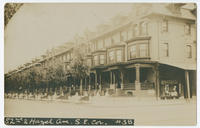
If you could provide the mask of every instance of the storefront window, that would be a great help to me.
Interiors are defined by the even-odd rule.
[[[191,45],[187,45],[186,48],[187,59],[188,58],[192,58],[192,49]]]
[[[117,62],[121,62],[122,60],[122,50],[117,50]]]
[[[110,63],[114,62],[114,51],[110,51],[112,52],[109,52],[109,61]]]
[[[136,45],[134,45],[130,47],[130,59],[132,59],[136,58]]]
[[[146,44],[140,44],[140,57],[147,57],[148,53],[148,45]]]
[[[104,64],[104,59],[105,61],[104,55],[100,55],[100,64]]]
[[[98,55],[94,56],[94,65],[98,65],[98,56],[96,56]]]

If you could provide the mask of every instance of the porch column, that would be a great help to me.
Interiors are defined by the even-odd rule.
[[[102,87],[101,74],[99,74],[99,88],[101,92]]]
[[[91,87],[91,82],[90,73],[89,76],[89,81],[88,85],[89,84],[88,90],[90,93]]]
[[[158,65],[158,63],[155,68],[155,71],[156,75],[155,73],[156,79],[155,83],[156,85],[156,89],[155,87],[156,91],[156,98],[158,99],[160,95],[160,85],[159,74],[160,76]]]
[[[87,88],[87,75],[85,78],[85,91]]]
[[[113,74],[113,85],[115,90],[116,88],[116,84],[115,77],[116,79],[115,73],[114,71]]]
[[[110,71],[110,89],[112,86],[112,81],[113,83],[112,78],[112,71]]]
[[[83,89],[82,84],[83,82],[81,81],[83,81],[81,77],[80,82],[80,95],[82,95],[82,87]]]
[[[95,73],[95,89],[97,89],[97,73]]]
[[[190,88],[189,77],[189,73],[186,69],[185,74],[187,87],[187,98],[190,99]]]
[[[124,72],[120,71],[121,75],[120,73],[121,79],[121,87],[122,91],[124,87],[124,83],[123,76],[124,78],[123,73]]]
[[[140,65],[138,64],[134,65],[136,66],[136,75],[135,88],[136,91],[140,90]]]

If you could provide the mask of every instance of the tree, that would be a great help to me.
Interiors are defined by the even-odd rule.
[[[10,20],[13,16],[23,4],[21,3],[6,3],[4,7],[4,25],[6,26]]]
[[[80,47],[76,47],[78,48],[74,49],[73,56],[73,58],[69,65],[70,65],[70,71],[69,71],[74,79],[77,86],[78,85],[80,88],[80,92],[82,95],[82,84],[83,78],[84,78],[89,75],[89,69],[84,60],[84,54],[83,49],[82,51]]]

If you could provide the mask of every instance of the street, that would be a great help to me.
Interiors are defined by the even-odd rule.
[[[135,125],[196,125],[196,100],[194,99],[187,101],[185,99],[171,100],[161,100],[157,101],[154,99],[146,99],[148,100],[140,99],[136,99],[129,97],[124,98],[120,97],[111,98],[109,97],[103,97],[101,98],[94,98],[89,101],[91,102],[86,102],[82,103],[78,102],[62,101],[39,101],[31,100],[9,99],[5,99],[5,117],[51,117],[60,118],[58,117],[67,118],[118,118],[135,119]]]

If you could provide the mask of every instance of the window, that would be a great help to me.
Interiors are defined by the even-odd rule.
[[[140,52],[140,57],[147,57],[148,55],[148,44],[140,44],[140,50],[139,48]]]
[[[133,37],[139,36],[139,29],[137,24],[136,23],[133,27]]]
[[[87,59],[87,64],[88,66],[92,66],[92,64],[91,59]]]
[[[94,56],[94,65],[98,65],[98,56],[96,56],[98,55]]]
[[[120,41],[126,41],[127,39],[127,31],[124,31],[120,32]]]
[[[104,56],[104,55],[100,55],[100,64],[104,64],[104,59],[105,61]]]
[[[115,33],[112,37],[113,42],[112,40],[112,42],[113,44],[121,42],[120,41],[120,33]]]
[[[140,25],[140,35],[147,35],[147,23],[146,22],[142,22]]]
[[[162,32],[168,32],[168,20],[163,20],[162,23]]]
[[[130,47],[130,59],[136,58],[136,45],[134,45]]]
[[[130,27],[128,30],[128,40],[132,38],[133,36],[133,31]]]
[[[190,34],[191,30],[191,28],[190,24],[186,24],[185,27],[185,34]]]
[[[114,51],[110,51],[112,52],[109,52],[109,62],[114,62]]]
[[[122,60],[122,50],[117,50],[117,54],[116,52],[117,56],[117,62],[121,62]]]
[[[192,58],[192,49],[191,45],[187,45],[186,48],[186,52],[187,58]]]
[[[109,38],[105,38],[105,45],[106,47],[110,47],[111,45],[111,39]]]
[[[163,55],[164,57],[168,57],[169,55],[169,47],[168,43],[163,43]]]
[[[67,54],[67,61],[70,61],[70,54]]]
[[[102,49],[103,47],[103,40],[99,40],[98,43],[98,49]]]

